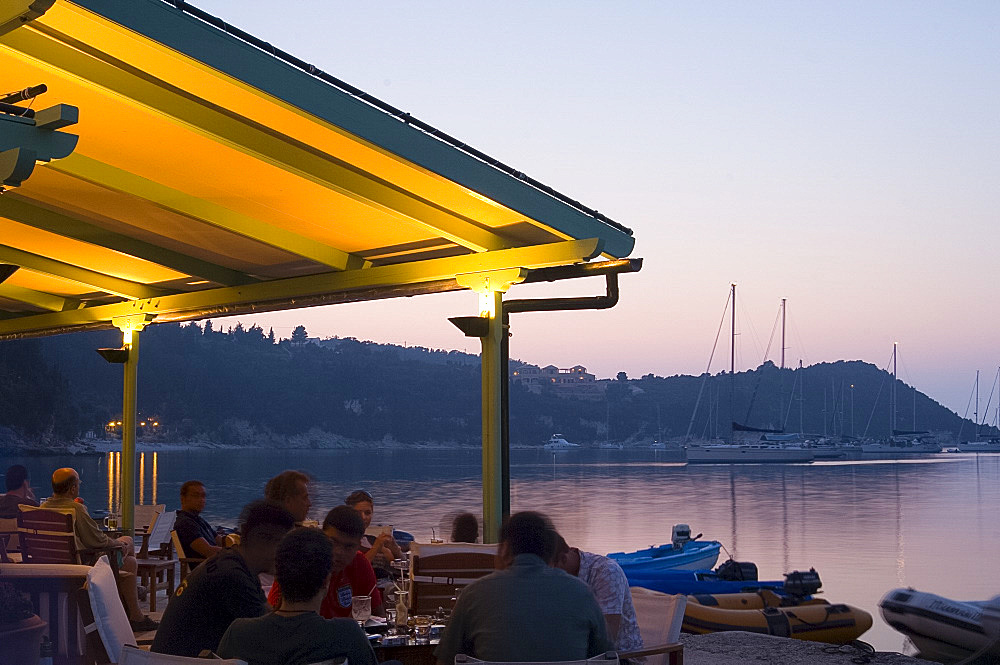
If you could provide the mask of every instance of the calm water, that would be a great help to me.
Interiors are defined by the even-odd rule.
[[[875,615],[875,626],[863,638],[882,650],[902,650],[904,640],[878,616],[877,602],[888,589],[907,585],[958,599],[984,599],[1000,593],[1000,584],[992,565],[1000,546],[1000,522],[993,511],[1000,507],[1000,455],[944,455],[898,462],[829,462],[807,465],[687,466],[661,461],[659,451],[577,451],[566,453],[515,450],[512,454],[512,509],[535,509],[548,513],[571,544],[595,552],[630,550],[668,541],[674,523],[690,523],[693,532],[718,540],[739,559],[756,562],[762,578],[779,579],[784,571],[816,567],[827,599],[859,606]],[[267,478],[285,468],[302,468],[315,476],[312,517],[319,519],[352,490],[366,487],[376,498],[376,522],[391,523],[426,541],[453,512],[481,510],[479,452],[442,450],[352,451],[244,451],[146,452],[141,458],[142,499],[178,507],[178,488],[185,479],[198,478],[208,484],[209,498],[205,515],[212,523],[233,524],[242,504],[260,496]],[[0,469],[16,461],[28,465],[37,489],[55,466],[73,464],[82,472],[82,495],[95,514],[117,503],[117,488],[112,481],[115,455],[86,458],[2,458]]]

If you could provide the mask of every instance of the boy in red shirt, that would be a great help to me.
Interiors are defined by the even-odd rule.
[[[320,614],[323,618],[351,617],[352,605],[352,596],[371,595],[372,615],[384,616],[383,603],[380,590],[376,588],[376,578],[373,568],[359,549],[365,527],[362,518],[355,510],[346,505],[334,508],[327,515],[323,524],[323,530],[332,543],[333,551],[333,561],[329,590],[321,605]],[[281,603],[280,585],[275,581],[268,596],[268,602],[274,607],[279,607]]]

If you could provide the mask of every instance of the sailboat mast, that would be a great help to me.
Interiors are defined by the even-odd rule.
[[[978,411],[980,399],[979,396],[979,378],[980,370],[976,370],[975,395],[975,401],[974,420],[976,424],[975,438],[978,442],[979,438],[980,427],[979,424]]]
[[[785,365],[786,335],[786,298],[782,298],[781,301],[782,317],[781,340],[781,363],[780,368],[784,369]]]
[[[733,423],[735,416],[735,359],[736,311],[736,282],[731,283],[731,302],[732,306],[731,315],[731,377],[730,381],[731,385],[730,414],[730,443],[735,443],[735,436]]]
[[[896,428],[896,402],[897,358],[897,342],[894,342],[893,347],[893,354],[892,358],[893,362],[893,380],[891,393],[890,420],[890,438],[894,435]]]

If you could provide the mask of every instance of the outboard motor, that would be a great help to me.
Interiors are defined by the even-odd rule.
[[[795,571],[785,574],[785,579],[783,587],[785,592],[792,596],[800,598],[813,595],[820,589],[821,585],[820,577],[813,567],[808,572]]]
[[[738,562],[733,559],[728,559],[714,570],[721,580],[732,581],[758,581],[758,570],[756,565],[752,562]]]
[[[691,537],[691,531],[689,525],[685,524],[675,524],[672,529],[672,544],[674,550],[681,550],[686,543],[696,539],[700,535],[694,538]]]

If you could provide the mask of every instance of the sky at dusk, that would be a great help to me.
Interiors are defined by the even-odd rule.
[[[199,0],[194,4],[449,133],[633,229],[643,270],[621,278],[621,303],[611,311],[514,315],[511,356],[537,364],[584,365],[599,376],[697,374],[704,371],[732,281],[738,282],[738,370],[760,364],[782,297],[788,298],[788,364],[860,359],[884,368],[898,340],[901,379],[963,415],[979,368],[983,408],[1000,358],[997,260],[1000,249],[1000,2],[856,2],[414,2],[341,3],[324,1]],[[241,317],[285,337],[301,322],[312,336],[335,336],[478,352],[478,341],[464,339],[446,317],[477,313],[476,295],[459,293]],[[602,294],[604,281],[594,278],[570,284],[513,287],[514,298]],[[721,348],[712,371],[729,365]]]

